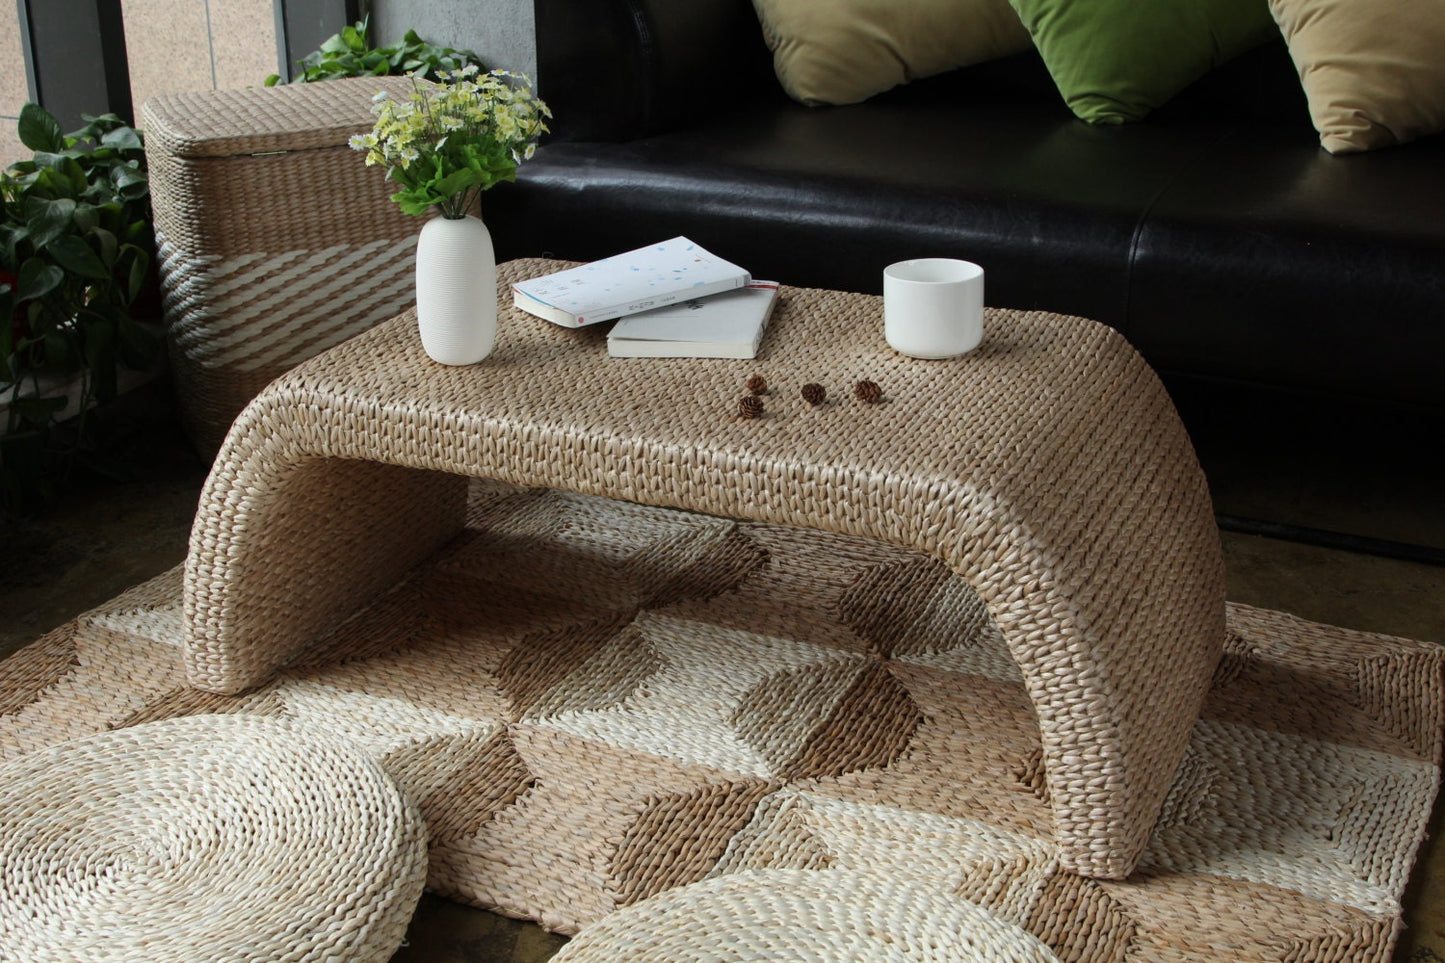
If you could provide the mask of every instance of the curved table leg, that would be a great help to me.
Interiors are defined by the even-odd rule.
[[[274,459],[259,454],[239,463],[228,462],[229,441],[206,486],[192,532],[185,573],[186,669],[191,686],[231,694],[263,683],[338,621],[348,617],[454,536],[465,522],[466,477],[372,462],[334,458]]]

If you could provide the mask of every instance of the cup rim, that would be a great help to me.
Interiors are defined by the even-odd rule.
[[[983,267],[975,263],[961,259],[938,257],[908,259],[890,264],[884,270],[885,278],[912,284],[948,284],[965,282],[981,278],[984,273]],[[911,276],[920,272],[926,272],[940,276]]]

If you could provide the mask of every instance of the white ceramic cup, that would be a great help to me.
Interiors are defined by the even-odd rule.
[[[967,261],[944,258],[922,258],[896,262],[884,270],[884,316],[885,336],[889,345],[902,354],[921,359],[939,359],[955,357],[973,350],[983,340],[984,270],[978,265]]]

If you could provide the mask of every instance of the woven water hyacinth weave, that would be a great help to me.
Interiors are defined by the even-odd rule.
[[[0,759],[11,759],[72,737],[166,717],[220,712],[284,716],[366,748],[408,791],[428,823],[431,890],[570,934],[619,912],[668,919],[701,893],[734,930],[787,926],[791,912],[749,883],[758,878],[811,880],[820,931],[857,899],[876,939],[909,947],[916,918],[894,898],[996,941],[1017,934],[1008,958],[1077,961],[1387,961],[1399,930],[1401,896],[1438,786],[1443,709],[1440,647],[1306,623],[1278,613],[1231,606],[1227,652],[1139,869],[1125,881],[1087,880],[1059,868],[1036,721],[1016,665],[975,592],[937,560],[867,539],[475,482],[467,529],[405,581],[332,630],[315,655],[259,689],[228,697],[185,687],[179,570],[137,587],[0,663]]]

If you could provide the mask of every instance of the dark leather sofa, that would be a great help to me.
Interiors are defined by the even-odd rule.
[[[1332,156],[1321,149],[1283,41],[1255,49],[1200,81],[1141,124],[1094,128],[1073,118],[1033,52],[910,84],[851,107],[808,108],[786,98],[775,77],[749,0],[536,0],[538,87],[557,113],[553,137],[521,171],[518,183],[493,192],[484,211],[502,257],[543,253],[585,261],[682,233],[770,280],[878,293],[885,264],[914,256],[957,256],[985,265],[988,304],[1086,315],[1120,329],[1164,377],[1192,430],[1316,439],[1346,458],[1387,425],[1407,425],[1418,445],[1445,425],[1445,135],[1366,154]]]

